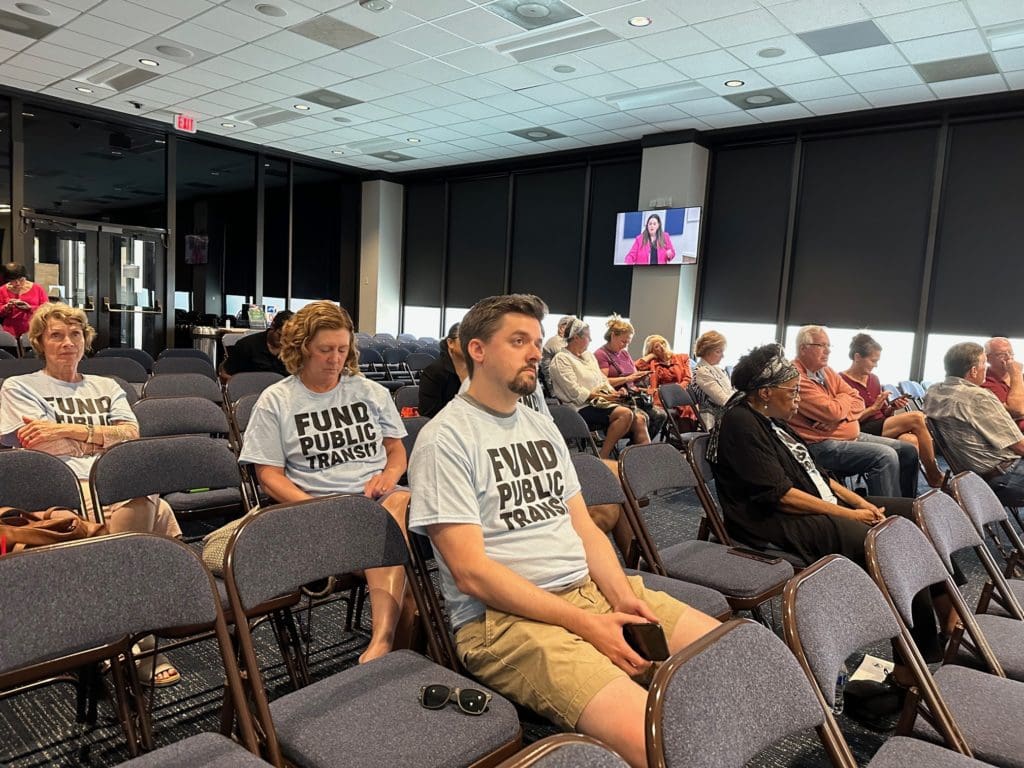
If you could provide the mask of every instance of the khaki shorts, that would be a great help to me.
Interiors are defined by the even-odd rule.
[[[628,675],[590,644],[562,627],[534,621],[488,608],[484,616],[462,626],[455,635],[457,650],[465,667],[474,677],[513,701],[542,715],[566,730],[573,730],[583,711],[597,693],[614,680]],[[637,596],[646,602],[661,622],[667,638],[671,636],[677,623],[689,607],[662,592],[646,590],[640,576],[628,576],[630,585]],[[588,578],[582,583],[557,594],[575,606],[594,613],[611,613],[611,607],[594,582]]]

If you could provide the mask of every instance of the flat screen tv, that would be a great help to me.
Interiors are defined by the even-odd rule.
[[[691,265],[696,263],[701,213],[701,207],[657,209],[619,213],[617,217],[614,256],[614,264],[626,266],[677,265]]]

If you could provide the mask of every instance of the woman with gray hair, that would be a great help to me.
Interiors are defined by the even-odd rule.
[[[814,460],[802,439],[786,423],[796,412],[800,399],[799,372],[784,356],[781,345],[771,344],[753,349],[736,364],[731,380],[738,391],[729,399],[712,435],[708,452],[728,531],[738,540],[753,545],[768,545],[795,554],[809,563],[827,554],[837,553],[865,565],[864,537],[870,527],[884,518],[887,507],[890,512],[911,517],[911,499],[864,498],[827,476]]]
[[[629,434],[634,445],[650,443],[646,415],[640,410],[635,411],[620,403],[625,395],[615,390],[602,372],[594,355],[588,350],[591,340],[589,325],[573,317],[562,332],[566,347],[553,358],[550,369],[553,391],[559,400],[575,407],[592,430],[605,430],[606,436],[600,451],[601,458],[609,459],[619,439]]]

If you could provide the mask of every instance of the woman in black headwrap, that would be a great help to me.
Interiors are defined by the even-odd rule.
[[[785,358],[780,344],[771,344],[753,349],[736,364],[731,379],[737,391],[728,402],[711,438],[707,459],[711,461],[727,529],[738,540],[755,546],[768,544],[797,555],[809,563],[827,554],[837,553],[865,565],[864,537],[868,529],[888,513],[911,517],[911,499],[864,498],[826,476],[814,461],[805,444],[785,423],[796,413],[799,400],[799,373]]]

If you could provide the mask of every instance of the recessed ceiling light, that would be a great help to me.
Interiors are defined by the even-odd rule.
[[[310,106],[303,104],[295,104],[294,109],[302,111],[306,111],[310,110]]]
[[[232,128],[236,127],[236,124],[228,122],[223,122],[222,121],[221,126],[227,128]]]
[[[138,60],[140,64],[151,67],[158,67],[159,63],[154,60],[146,58],[142,58]]]
[[[628,25],[635,27],[645,27],[652,24],[652,18],[645,16],[633,16],[628,19]]]
[[[332,154],[337,155],[343,155],[344,153],[344,151],[340,150],[332,150]]]
[[[185,48],[179,46],[166,44],[156,45],[156,51],[169,57],[187,60],[193,58],[193,52]]]
[[[82,93],[89,94],[93,93],[93,90],[90,88],[84,87],[78,86],[80,87],[76,87],[76,91],[78,91]]]
[[[744,85],[744,81],[740,80],[728,80],[724,82],[724,86],[731,87],[739,87]]]
[[[335,122],[342,123],[347,123],[351,122],[351,119],[346,117],[339,117],[341,116],[332,118]]]
[[[23,12],[31,15],[40,16],[50,16],[51,12],[47,9],[36,4],[24,2],[18,2],[14,6]]]
[[[277,6],[270,4],[264,4],[266,3],[254,6],[256,11],[264,15],[271,17],[283,17],[287,15],[287,11]]]
[[[764,58],[775,58],[785,54],[785,50],[777,47],[768,47],[757,52],[757,56]]]
[[[420,143],[421,139],[413,137],[409,137],[411,138],[407,138],[407,142],[412,143]]]
[[[761,105],[769,103],[774,100],[772,96],[764,94],[750,96],[743,100],[747,102],[747,103],[755,105]]]
[[[558,73],[565,74],[571,73],[576,71],[576,68],[572,66],[562,64],[564,65],[556,65],[552,70]]]
[[[545,138],[549,135],[548,132],[539,130],[532,130],[527,132],[527,136],[533,138]]]
[[[375,12],[382,12],[388,10],[392,7],[392,2],[389,0],[359,0],[359,5],[364,9]]]

